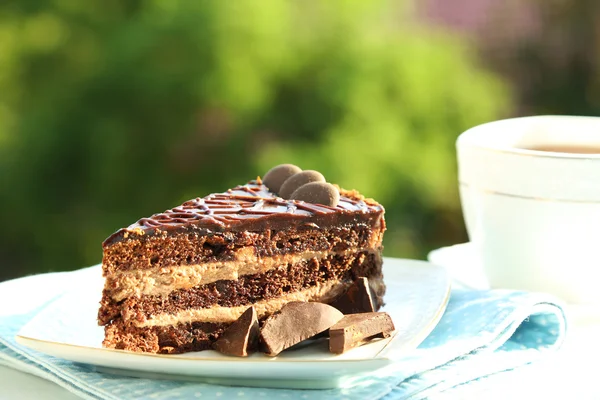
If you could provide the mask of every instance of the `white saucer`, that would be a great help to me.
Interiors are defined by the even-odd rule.
[[[489,289],[490,285],[476,256],[471,243],[463,243],[441,248],[431,251],[428,255],[428,259],[431,263],[445,268],[448,272],[453,282],[467,289]]]
[[[428,255],[428,260],[433,264],[443,267],[448,273],[452,281],[453,287],[476,290],[484,290],[491,289],[490,285],[484,274],[482,266],[475,253],[472,243],[463,243],[437,249],[432,251]],[[565,304],[570,321],[579,325],[585,325],[590,323],[597,324],[600,320],[600,306],[596,304]]]

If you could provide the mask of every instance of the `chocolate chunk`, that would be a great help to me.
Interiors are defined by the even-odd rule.
[[[344,314],[351,314],[373,312],[375,311],[375,306],[374,297],[366,277],[360,277],[355,281],[353,285],[349,287],[347,291],[333,302],[330,305],[336,308]]]
[[[280,196],[285,199],[289,199],[292,194],[299,188],[304,185],[308,183],[315,182],[326,182],[325,178],[320,172],[312,170],[307,170],[295,174],[287,179],[281,186],[279,193]]]
[[[384,312],[371,312],[369,313],[352,314],[347,315],[333,326],[329,329],[330,340],[329,344],[330,352],[337,354],[341,354],[355,347],[359,346],[376,337],[388,337],[395,328],[390,316]]]
[[[340,199],[339,191],[336,187],[329,183],[321,182],[311,182],[300,187],[291,195],[290,199],[295,200],[300,200],[315,204],[320,204],[332,207],[336,207]]]
[[[259,327],[256,310],[251,306],[231,325],[227,328],[215,343],[213,348],[224,354],[241,357],[246,357],[250,353],[256,350],[258,346]]]
[[[326,304],[314,302],[290,302],[283,307],[279,313],[273,315],[266,320],[260,333],[260,337],[263,347],[263,351],[270,356],[276,356],[282,351],[302,341],[310,338],[328,329],[341,319],[343,318],[343,314],[336,309]]]
[[[292,164],[282,164],[272,168],[266,173],[262,179],[262,183],[273,193],[279,193],[280,189],[282,185],[287,179],[296,174],[302,171],[299,167]]]

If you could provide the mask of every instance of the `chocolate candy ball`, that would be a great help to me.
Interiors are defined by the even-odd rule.
[[[316,204],[320,204],[332,207],[336,207],[339,202],[340,196],[338,189],[330,183],[322,182],[311,182],[299,187],[291,196],[291,200],[300,200]]]
[[[299,188],[304,185],[308,183],[315,182],[326,182],[326,181],[323,175],[317,171],[311,170],[307,170],[295,174],[287,179],[281,186],[279,193],[280,196],[285,199],[290,199],[290,196]]]
[[[287,179],[296,174],[302,171],[299,167],[291,164],[282,164],[272,168],[266,173],[262,179],[263,184],[272,192],[278,194],[282,185]]]

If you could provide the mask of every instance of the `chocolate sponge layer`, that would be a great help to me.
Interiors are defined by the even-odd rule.
[[[112,322],[105,327],[105,338],[102,346],[109,348],[140,352],[171,354],[205,350],[210,349],[212,345],[230,324],[205,323],[197,322],[162,327],[162,326],[138,328],[124,324],[120,319]]]
[[[367,277],[371,279],[382,279],[380,248],[373,252],[363,252],[341,255],[333,255],[319,260],[315,258],[294,264],[283,265],[278,268],[259,274],[241,276],[236,280],[223,280],[185,290],[175,290],[167,296],[151,296],[131,297],[120,302],[113,301],[107,292],[104,293],[99,314],[99,321],[102,326],[115,319],[120,319],[127,323],[142,322],[154,315],[165,313],[172,314],[191,308],[195,309],[206,308],[213,306],[230,307],[249,305],[258,301],[273,299],[283,295],[307,289],[324,282],[334,280],[351,282],[359,277]],[[378,305],[382,305],[383,289],[376,293]]]
[[[308,225],[303,228],[286,229],[282,231],[268,230],[257,232],[248,231],[236,232],[214,232],[210,234],[202,234],[196,231],[183,231],[176,235],[159,234],[135,236],[108,245],[104,248],[103,259],[103,274],[108,276],[118,271],[185,265],[195,265],[207,262],[236,260],[238,251],[249,246],[253,248],[257,257],[267,257],[275,255],[294,254],[310,251],[340,251],[359,248],[375,248],[381,245],[385,225],[378,215],[363,216],[364,222],[321,229]]]

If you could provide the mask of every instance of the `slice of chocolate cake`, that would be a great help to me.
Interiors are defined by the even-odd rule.
[[[98,317],[100,325],[105,325],[104,347],[156,353],[177,353],[209,349],[227,327],[239,318],[250,306],[254,306],[258,319],[263,320],[291,301],[334,302],[358,277],[368,277],[377,310],[382,305],[385,287],[381,270],[382,239],[385,229],[384,208],[375,201],[365,198],[355,191],[346,191],[324,182],[324,178],[297,179],[299,187],[295,189],[288,184],[286,190],[292,193],[287,200],[277,194],[283,183],[301,171],[280,166],[267,173],[265,177],[222,193],[194,199],[163,213],[144,218],[127,228],[121,229],[103,242],[103,274],[106,279]]]

